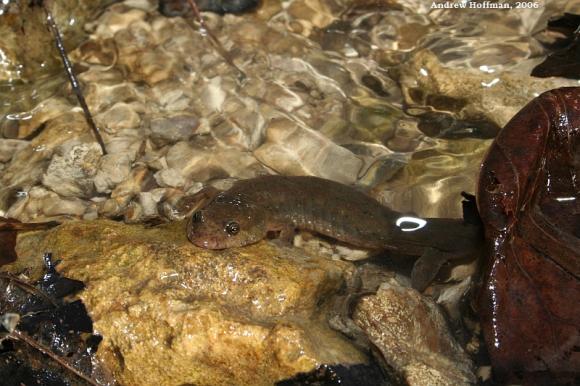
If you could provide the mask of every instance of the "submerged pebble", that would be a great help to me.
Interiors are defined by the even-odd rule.
[[[186,184],[186,182],[180,171],[175,169],[169,168],[168,169],[164,169],[157,172],[154,177],[158,185],[164,187],[173,187],[175,188],[180,187],[184,187]]]
[[[119,153],[115,154],[107,154],[100,159],[98,170],[93,180],[96,191],[100,193],[110,193],[117,185],[125,180],[130,173],[132,160],[130,155],[126,153]]]
[[[10,161],[15,153],[16,153],[20,150],[29,145],[28,141],[13,139],[0,139],[0,163],[6,163]]]
[[[101,157],[101,150],[97,143],[86,144],[75,141],[70,141],[60,146],[53,157],[42,179],[43,185],[51,189],[55,192],[65,197],[80,197],[89,198],[94,194],[95,190],[93,180],[97,173],[99,161]]]
[[[180,115],[166,116],[153,119],[150,124],[151,132],[151,139],[159,146],[174,143],[180,141],[187,141],[192,136],[193,136],[199,124],[198,120],[195,116],[183,114],[178,114]]]
[[[266,170],[258,161],[247,152],[243,152],[235,148],[218,147],[211,149],[205,148],[202,146],[196,146],[186,142],[179,142],[171,147],[167,153],[167,166],[180,172],[183,177],[188,181],[207,181],[212,179],[232,177],[246,178],[250,178]]]
[[[10,218],[14,218],[24,222],[42,221],[52,219],[57,219],[62,217],[69,218],[80,218],[84,213],[87,207],[87,202],[75,197],[63,198],[56,193],[41,187],[33,187],[16,201],[6,213],[6,217]]]
[[[354,183],[363,164],[361,160],[345,148],[339,146],[323,135],[313,130],[286,119],[279,119],[271,122],[267,129],[267,140],[263,145],[254,151],[254,155],[263,163],[279,173],[287,175],[314,175],[348,184]],[[335,167],[340,164],[340,168]]]

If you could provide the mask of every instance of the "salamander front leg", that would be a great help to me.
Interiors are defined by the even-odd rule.
[[[283,247],[288,247],[293,246],[293,242],[295,234],[295,227],[291,224],[276,224],[269,227],[268,238],[273,239],[273,242]]]

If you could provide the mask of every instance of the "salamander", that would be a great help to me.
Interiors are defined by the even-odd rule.
[[[373,250],[387,250],[399,252],[405,255],[420,256],[414,265],[411,277],[413,286],[421,291],[432,281],[443,264],[450,260],[463,258],[474,254],[482,238],[480,226],[468,223],[461,219],[429,218],[423,219],[402,214],[387,207],[361,191],[334,181],[308,176],[286,176],[268,175],[236,182],[230,189],[219,193],[204,207],[193,214],[187,225],[187,235],[190,241],[197,246],[209,249],[223,249],[248,245],[264,239],[272,232],[279,233],[279,239],[291,241],[297,229],[311,231],[357,247]]]

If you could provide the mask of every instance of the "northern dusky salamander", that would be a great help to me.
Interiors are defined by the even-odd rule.
[[[279,238],[291,241],[297,229],[315,232],[354,246],[372,250],[392,250],[406,255],[421,256],[414,265],[411,277],[414,288],[422,290],[432,281],[443,264],[448,261],[474,255],[482,237],[480,226],[466,223],[460,219],[430,218],[424,219],[408,216],[390,209],[359,190],[333,181],[315,177],[299,176],[281,176],[269,175],[238,181],[229,190],[219,193],[202,209],[195,212],[187,224],[187,236],[192,243],[200,247],[211,249],[223,249],[253,244],[267,237],[270,232],[279,232]]]

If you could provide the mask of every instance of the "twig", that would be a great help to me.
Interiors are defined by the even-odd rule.
[[[227,63],[232,67],[238,72],[240,77],[240,81],[246,80],[247,76],[233,61],[230,55],[217,38],[209,28],[203,19],[195,1],[196,0],[188,0],[193,12],[195,17],[199,22],[202,34],[203,36],[203,31],[214,46],[214,47]]]
[[[106,147],[98,129],[93,119],[84,97],[80,88],[79,83],[65,49],[61,35],[52,15],[46,6],[43,6],[46,14],[46,18],[48,26],[54,36],[57,49],[64,65],[64,67],[73,90],[84,113],[87,122],[101,148],[103,155],[107,154]]]
[[[97,382],[91,378],[86,376],[81,372],[75,368],[66,360],[60,357],[56,354],[46,347],[37,342],[29,336],[15,329],[6,336],[13,339],[22,341],[54,360],[62,366],[74,374],[78,377],[84,380],[90,384],[94,386],[99,386]]]
[[[0,217],[0,232],[5,231],[26,231],[43,230],[52,228],[61,224],[60,222],[54,221],[35,223],[8,222],[4,222],[2,217]]]

